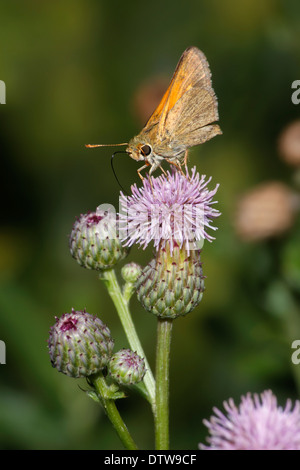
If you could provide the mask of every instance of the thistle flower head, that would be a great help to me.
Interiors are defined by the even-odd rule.
[[[164,248],[167,242],[172,253],[174,246],[184,247],[188,252],[192,249],[201,249],[204,239],[211,241],[215,239],[207,232],[207,228],[217,230],[211,224],[211,220],[219,216],[220,212],[211,206],[216,202],[212,200],[218,189],[218,185],[211,191],[206,187],[211,180],[199,175],[194,167],[190,177],[188,174],[184,175],[177,171],[171,174],[162,175],[156,178],[144,178],[142,188],[132,185],[132,195],[127,197],[122,194],[120,199],[121,207],[120,222],[121,236],[127,247],[135,243],[145,248],[152,240],[156,249]]]
[[[146,372],[145,363],[144,359],[134,352],[129,349],[122,349],[115,353],[112,357],[109,363],[108,367],[108,371],[111,377],[115,380],[122,385],[133,385],[139,383],[143,378]]]
[[[69,243],[71,254],[80,265],[88,269],[101,270],[109,269],[127,256],[129,250],[121,244],[117,231],[117,218],[113,208],[106,208],[99,206],[95,212],[89,212],[80,216],[75,222],[70,236]]]
[[[288,399],[284,408],[277,406],[277,399],[269,389],[260,395],[254,393],[253,398],[250,393],[241,397],[241,404],[237,407],[232,399],[224,403],[224,407],[227,413],[225,416],[218,408],[214,408],[215,415],[210,418],[210,421],[204,420],[204,423],[208,428],[210,435],[207,439],[210,445],[206,446],[200,443],[199,448],[205,450],[300,450],[300,402],[296,401],[293,408],[292,401]]]
[[[121,274],[125,282],[134,284],[136,282],[142,271],[142,270],[141,266],[134,262],[133,262],[126,264],[121,270]]]
[[[58,371],[74,378],[85,377],[98,372],[107,366],[113,351],[114,343],[111,337],[110,331],[106,325],[97,317],[90,314],[85,311],[76,311],[72,308],[72,312],[63,314],[60,318],[56,318],[56,323],[51,327],[49,335],[48,344],[51,363]]]
[[[204,289],[204,279],[200,255],[200,251],[195,250],[191,251],[189,256],[185,249],[174,245],[172,256],[167,247],[158,251],[156,256],[143,270],[136,283],[136,290],[138,299],[146,310],[162,318],[170,318],[174,319],[180,316],[184,316],[190,312],[198,305],[202,298]]]

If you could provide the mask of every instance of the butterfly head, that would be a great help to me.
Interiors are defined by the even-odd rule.
[[[148,143],[141,142],[140,139],[133,138],[129,143],[127,148],[126,151],[129,155],[132,158],[137,161],[147,161],[150,156],[151,158],[152,150],[152,146]]]

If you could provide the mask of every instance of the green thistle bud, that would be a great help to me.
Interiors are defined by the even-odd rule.
[[[132,262],[127,264],[122,268],[121,273],[123,278],[125,282],[131,283],[135,283],[142,272],[142,267],[136,263]]]
[[[89,376],[98,372],[107,366],[113,351],[114,343],[111,337],[110,331],[106,325],[97,317],[89,314],[84,311],[76,311],[72,308],[72,313],[66,313],[60,318],[56,317],[56,321],[55,325],[51,327],[48,341],[48,345],[51,362],[53,367],[67,375],[76,378]]]
[[[122,385],[132,385],[136,384],[142,380],[146,372],[144,359],[134,352],[129,349],[122,349],[114,354],[111,359],[108,366],[108,371],[112,378],[117,382]]]
[[[204,279],[199,250],[190,251],[189,256],[185,249],[174,246],[172,256],[167,246],[161,249],[157,253],[157,257],[151,261],[144,269],[136,284],[137,294],[139,300],[147,311],[151,312],[160,317],[173,319],[179,316],[185,315],[194,309],[201,301],[204,289]]]
[[[84,214],[79,217],[74,224],[73,229],[70,235],[69,243],[71,255],[75,258],[80,265],[88,269],[101,270],[109,269],[126,257],[129,251],[128,247],[123,247],[117,233],[116,220],[116,215],[113,211],[103,210],[99,207],[95,212]]]

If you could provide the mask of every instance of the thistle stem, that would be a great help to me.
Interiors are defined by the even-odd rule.
[[[113,301],[116,308],[127,338],[129,344],[132,350],[145,359],[146,373],[143,380],[149,396],[148,399],[152,407],[153,413],[155,413],[155,381],[138,336],[133,322],[129,308],[129,301],[125,299],[124,295],[123,295],[114,270],[113,269],[107,270],[102,273],[100,279],[104,281],[108,290],[108,292]]]
[[[169,374],[170,352],[172,325],[172,320],[158,318],[157,333],[156,367],[156,404],[155,427],[156,450],[169,450]]]
[[[114,400],[106,397],[108,393],[108,387],[106,383],[105,378],[101,372],[94,376],[91,380],[95,388],[100,401],[108,417],[117,433],[125,448],[129,450],[137,450],[138,448],[130,434],[127,427],[121,417],[118,411]]]

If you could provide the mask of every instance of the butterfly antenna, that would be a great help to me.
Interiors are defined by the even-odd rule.
[[[86,144],[85,147],[88,148],[102,147],[113,146],[121,146],[128,145],[128,143],[121,143],[119,144]]]

